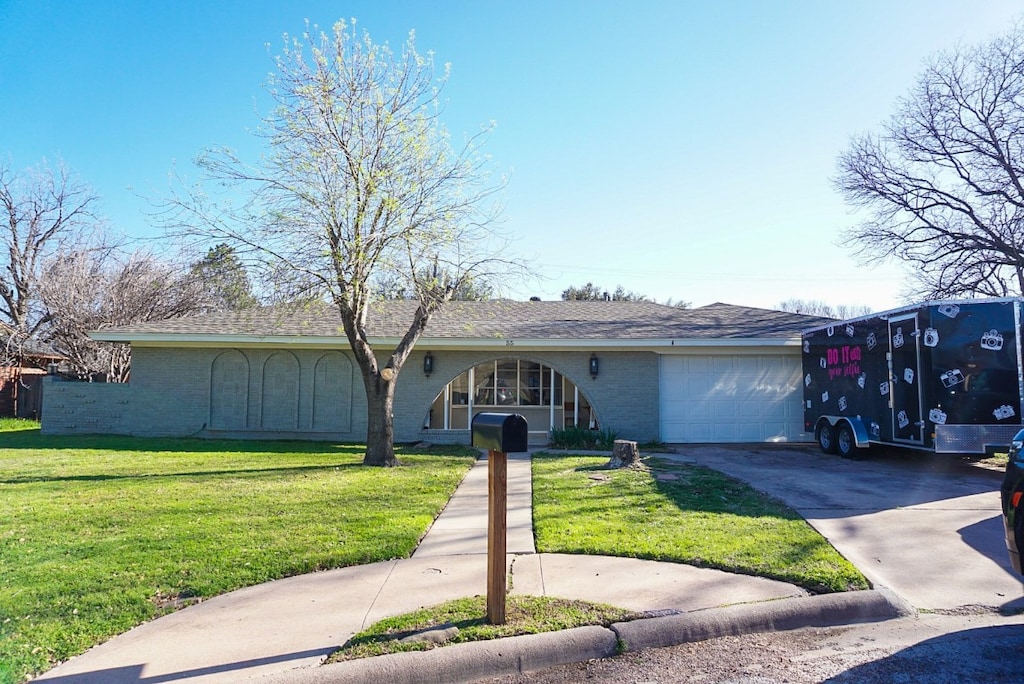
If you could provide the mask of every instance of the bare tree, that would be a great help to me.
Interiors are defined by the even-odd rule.
[[[89,337],[88,332],[106,328],[169,318],[208,310],[208,289],[202,280],[143,251],[125,254],[113,250],[96,248],[57,255],[48,262],[39,279],[39,295],[46,312],[45,322],[38,335],[66,357],[72,371],[83,378],[101,373],[114,382],[127,382],[130,370],[130,351],[127,345],[98,342]]]
[[[580,287],[570,286],[561,292],[561,300],[566,301],[651,301],[648,297],[639,293],[625,290],[623,286],[619,285],[612,292],[595,285],[591,281]]]
[[[778,308],[783,311],[843,320],[872,314],[873,310],[869,307],[861,305],[831,305],[819,300],[790,299],[779,303]]]
[[[407,300],[415,298],[415,293],[408,290],[407,279],[403,274],[391,272],[383,274],[375,280],[372,286],[372,292],[374,296],[384,300]],[[494,298],[495,292],[494,288],[486,282],[472,277],[466,277],[461,279],[459,286],[454,286],[451,298],[454,301],[488,301]],[[440,283],[451,279],[447,274],[439,274],[435,276]]]
[[[220,203],[198,188],[178,190],[167,205],[166,225],[180,236],[230,244],[266,274],[321,292],[336,306],[364,383],[368,409],[366,465],[394,465],[392,409],[396,378],[431,317],[469,278],[485,278],[511,265],[500,257],[505,243],[493,228],[498,208],[487,201],[502,185],[491,180],[491,161],[480,152],[487,128],[454,149],[440,120],[439,93],[448,77],[448,68],[437,78],[432,54],[418,54],[412,32],[399,53],[354,32],[354,26],[339,21],[329,33],[310,26],[300,37],[286,38],[268,87],[278,107],[264,119],[262,131],[270,150],[252,167],[226,149],[209,150],[197,160],[208,182],[227,184],[232,198],[247,197],[244,205]],[[405,292],[420,304],[397,346],[378,354],[369,341],[366,321],[373,305],[372,287],[381,274],[398,274]]]
[[[662,304],[669,306],[680,309],[690,309],[692,305],[692,302],[686,300],[678,299],[679,300],[670,297]]]
[[[561,292],[562,301],[622,301],[651,302],[658,303],[653,299],[636,291],[628,291],[621,285],[617,285],[613,291],[609,291],[588,281],[584,286],[570,286]],[[664,303],[664,305],[686,310],[691,307],[691,302],[669,298]]]
[[[21,358],[24,344],[46,323],[46,316],[38,301],[38,280],[45,260],[63,249],[88,241],[102,223],[94,211],[99,200],[89,187],[77,179],[62,162],[52,169],[45,163],[21,173],[13,172],[7,165],[0,165],[0,204],[4,212],[0,241],[0,319],[3,343],[0,347],[0,361],[17,362]]]
[[[839,159],[836,184],[848,203],[867,210],[869,218],[847,232],[845,238],[867,262],[881,262],[892,256],[910,263],[922,289],[911,296],[922,299],[961,296],[1000,296],[1024,294],[1024,32],[1019,24],[1005,35],[983,45],[941,53],[932,58],[909,94],[899,102],[895,112],[880,134],[856,136]]]

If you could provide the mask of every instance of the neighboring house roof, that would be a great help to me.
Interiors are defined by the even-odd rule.
[[[819,317],[718,303],[688,310],[649,302],[596,301],[525,301],[498,300],[486,302],[450,302],[432,316],[419,343],[440,346],[498,346],[514,340],[517,346],[575,346],[600,342],[602,346],[676,346],[718,344],[748,344],[755,340],[773,344],[798,343],[801,331],[827,320]],[[336,344],[346,339],[336,309],[320,304],[300,307],[263,308],[186,317],[101,330],[90,334],[94,339],[143,345],[196,345],[254,343]],[[368,317],[367,331],[371,340],[396,340],[405,335],[417,304],[410,301],[387,301],[374,305]]]
[[[0,322],[0,356],[10,357],[12,355],[27,361],[46,361],[65,358],[63,354],[58,352],[49,344],[38,340],[34,338],[22,339],[20,344],[16,343],[8,348],[9,337],[14,332],[14,328],[5,323]],[[6,350],[8,354],[2,354]]]

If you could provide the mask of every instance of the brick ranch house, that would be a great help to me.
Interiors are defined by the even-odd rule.
[[[481,411],[518,412],[527,419],[531,443],[545,443],[551,428],[577,425],[615,430],[621,438],[670,443],[808,441],[802,422],[800,332],[822,321],[816,317],[719,303],[688,310],[645,302],[498,301],[452,302],[433,317],[397,380],[394,421],[396,441],[470,442],[470,417]],[[361,378],[336,313],[330,307],[265,309],[190,317],[93,332],[96,340],[131,344],[132,376],[128,384],[73,383],[47,379],[42,430],[46,434],[103,433],[138,435],[313,439],[363,441],[366,430],[366,404]],[[367,329],[377,352],[389,352],[408,327],[414,302],[384,302],[371,314]]]

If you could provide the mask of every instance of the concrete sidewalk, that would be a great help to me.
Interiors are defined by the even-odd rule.
[[[528,454],[512,454],[508,464],[507,560],[510,574],[509,593],[584,599],[638,611],[669,611],[683,614],[628,623],[614,633],[601,627],[504,640],[486,645],[463,644],[416,654],[316,667],[329,654],[354,634],[381,619],[456,598],[486,594],[487,504],[487,460],[483,457],[472,468],[411,558],[327,571],[275,581],[217,597],[140,626],[57,667],[36,680],[71,684],[136,684],[165,682],[222,683],[264,678],[266,682],[393,681],[467,681],[491,674],[611,655],[619,640],[635,648],[746,630],[799,627],[826,621],[830,624],[895,617],[902,609],[898,601],[874,591],[827,597],[808,597],[802,589],[782,582],[669,563],[620,558],[536,553],[533,541],[530,459]],[[709,611],[727,606],[731,612]]]

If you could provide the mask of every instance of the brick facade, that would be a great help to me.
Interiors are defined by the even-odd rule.
[[[46,379],[42,431],[47,434],[107,433],[146,436],[184,436],[311,439],[364,441],[366,433],[366,403],[361,377],[351,353],[332,349],[254,348],[181,348],[133,346],[132,375],[130,384],[74,383]],[[659,438],[658,355],[650,351],[599,351],[600,373],[595,379],[589,375],[590,351],[517,350],[513,353],[432,350],[435,371],[427,378],[422,370],[424,351],[415,351],[398,377],[394,421],[396,442],[438,441],[469,442],[468,431],[424,430],[424,422],[433,400],[452,379],[476,364],[500,358],[519,358],[538,362],[554,368],[577,386],[590,402],[603,426],[617,432],[620,437],[645,441]]]

